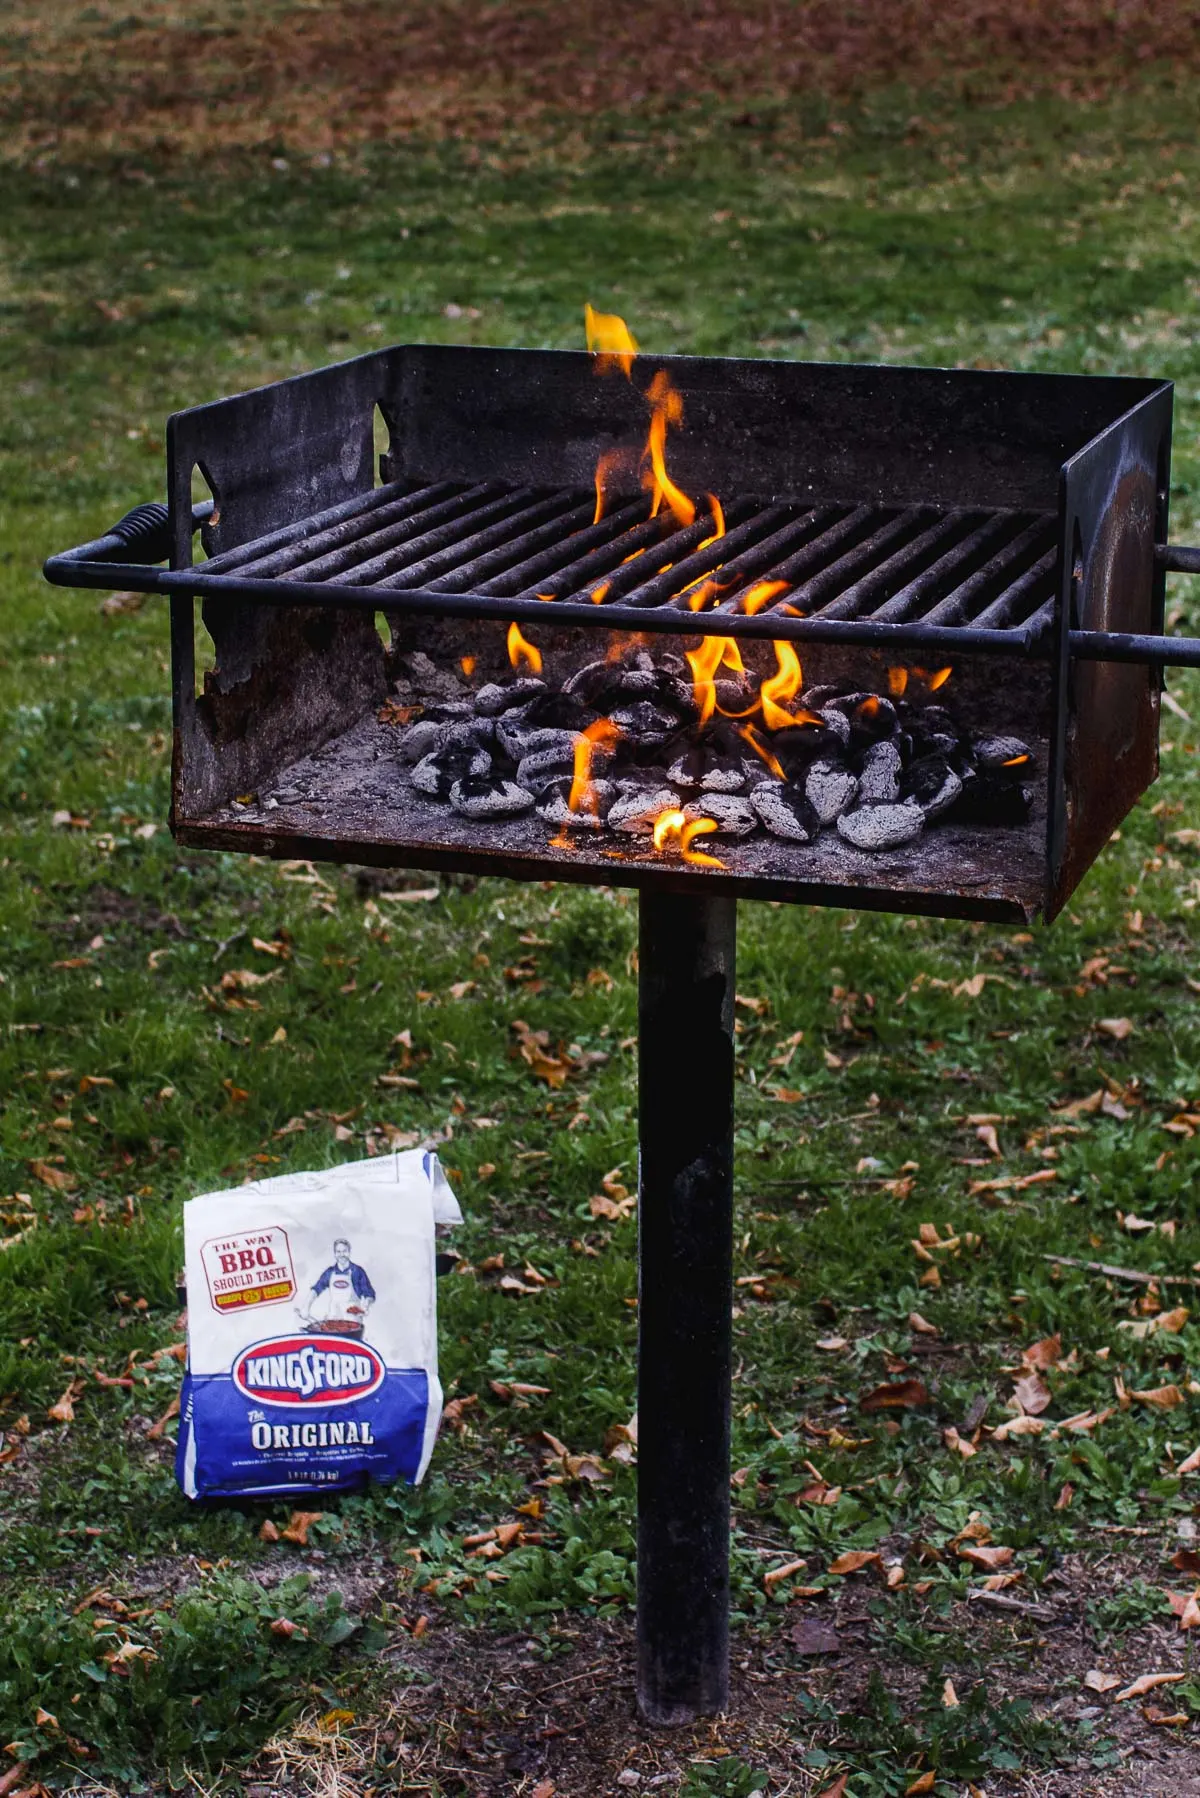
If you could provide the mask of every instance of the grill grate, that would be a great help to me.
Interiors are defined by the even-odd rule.
[[[436,611],[438,597],[471,599],[474,615],[506,616],[506,606],[596,607],[591,622],[600,623],[606,611],[635,612],[659,628],[699,630],[743,632],[753,616],[755,635],[857,634],[855,626],[1002,634],[1001,648],[1026,648],[1049,634],[1056,602],[1056,519],[1029,511],[833,505],[735,499],[726,509],[724,535],[709,511],[682,527],[666,516],[646,519],[644,497],[625,501],[597,522],[591,493],[443,482],[413,487],[395,483],[211,558],[192,572],[198,586],[238,588],[270,581],[327,590],[327,604],[345,590],[359,602],[368,588],[381,606],[409,597]],[[746,604],[746,596],[765,583],[780,583],[781,591]]]

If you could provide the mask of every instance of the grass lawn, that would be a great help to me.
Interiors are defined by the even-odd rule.
[[[177,852],[165,828],[170,727],[166,611],[46,588],[38,564],[161,490],[167,412],[391,341],[579,346],[584,299],[626,315],[645,349],[1166,375],[1178,382],[1172,535],[1200,530],[1200,116],[1191,75],[1078,57],[1064,82],[1043,83],[1036,58],[961,81],[774,91],[767,58],[706,92],[571,104],[569,80],[519,134],[450,104],[386,141],[342,128],[335,70],[305,118],[248,110],[235,91],[242,9],[18,8],[0,33],[0,600],[0,1745],[0,1790],[510,1794],[585,1798],[617,1786],[676,1794],[1190,1794],[1200,1789],[1200,1674],[1168,1597],[1200,1583],[1200,1474],[1177,1471],[1200,1445],[1199,1035],[1193,941],[1200,890],[1200,680],[1172,675],[1161,778],[1049,932],[741,905],[739,943],[733,1708],[727,1719],[667,1735],[632,1721],[633,1471],[610,1453],[634,1406],[635,1284],[635,902],[630,894],[443,878],[411,904],[374,872]],[[288,1507],[189,1506],[172,1480],[182,1201],[190,1192],[433,1137],[466,1212],[459,1270],[439,1283],[442,1373],[453,1407],[425,1486],[340,1500],[286,1538]],[[204,41],[188,109],[147,125],[138,68],[184,70],[184,26]],[[1050,1396],[1039,1433],[1001,1431],[1032,1345]],[[516,1020],[545,1031],[572,1071],[549,1087],[517,1052]],[[928,1403],[875,1414],[860,1399],[898,1380],[921,1381]],[[1152,1672],[1182,1677],[1117,1704],[1094,1669],[1127,1683]],[[604,1461],[602,1481],[577,1481],[546,1438]],[[1176,628],[1200,628],[1200,607],[1177,579],[1168,606]],[[479,1555],[479,1536],[510,1520],[523,1528],[503,1556]],[[1152,1274],[1153,1285],[1057,1264],[1054,1255]],[[69,128],[37,108],[74,93]]]

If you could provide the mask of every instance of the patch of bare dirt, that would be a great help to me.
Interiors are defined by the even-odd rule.
[[[635,1718],[633,1623],[563,1618],[544,1639],[465,1629],[437,1615],[419,1637],[399,1636],[380,1703],[359,1718],[309,1716],[271,1746],[247,1789],[258,1798],[305,1798],[327,1791],[358,1798],[379,1787],[382,1762],[406,1790],[488,1798],[539,1792],[542,1798],[585,1798],[612,1790],[676,1793],[696,1765],[733,1756],[769,1776],[768,1793],[780,1798],[815,1798],[836,1772],[837,1730],[807,1722],[801,1695],[807,1691],[844,1714],[865,1710],[871,1673],[879,1673],[911,1717],[930,1669],[891,1654],[870,1613],[880,1591],[869,1579],[852,1579],[827,1604],[797,1603],[771,1632],[735,1635],[731,1705],[723,1717],[678,1730],[649,1729]],[[943,1667],[964,1694],[983,1665],[990,1699],[1022,1698],[1069,1729],[1089,1720],[1116,1744],[1118,1764],[1101,1772],[1083,1765],[986,1781],[988,1798],[1200,1798],[1198,1726],[1168,1726],[1170,1685],[1118,1702],[1116,1693],[1145,1673],[1183,1673],[1186,1640],[1167,1617],[1099,1645],[1089,1626],[1087,1601],[1133,1577],[1141,1562],[1123,1549],[1104,1561],[1071,1559],[1037,1595],[994,1605],[971,1602],[925,1620],[945,1641]],[[835,1759],[821,1777],[802,1764],[806,1751],[819,1742]],[[1093,1668],[1121,1682],[1101,1694],[1083,1684]]]
[[[999,98],[1055,90],[1087,99],[1130,84],[1150,67],[1171,67],[1182,80],[1200,64],[1200,37],[1194,0],[1064,0],[1052,7],[1039,0],[679,0],[670,5],[621,0],[567,7],[544,0],[359,0],[320,5],[288,0],[246,9],[221,0],[200,13],[184,0],[159,0],[131,13],[125,0],[16,0],[6,19],[6,73],[0,84],[0,152],[17,159],[124,154],[174,155],[259,148],[311,154],[370,141],[393,142],[414,136],[488,141],[560,131],[596,115],[616,115],[647,129],[671,117],[701,117],[717,100],[723,114],[814,93],[837,100],[886,85],[949,85],[962,93]]]

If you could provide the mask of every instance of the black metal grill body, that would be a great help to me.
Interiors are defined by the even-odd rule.
[[[279,854],[692,890],[999,919],[1053,915],[1157,769],[1158,672],[1152,662],[1086,661],[1088,654],[1126,655],[1161,628],[1172,387],[1148,380],[685,358],[638,358],[630,381],[578,353],[398,347],[174,416],[167,429],[171,570],[143,571],[144,584],[172,594],[175,711],[174,830],[187,843]],[[762,838],[720,850],[724,869],[689,867],[644,849],[558,843],[537,819],[473,825],[409,792],[390,772],[387,727],[375,718],[392,670],[417,651],[445,671],[470,652],[483,679],[507,670],[503,634],[513,618],[542,649],[552,678],[597,653],[596,629],[690,642],[713,633],[736,637],[749,665],[772,668],[771,639],[795,641],[807,682],[840,677],[884,691],[889,666],[941,661],[954,668],[948,699],[977,726],[1016,731],[1035,747],[1037,798],[1023,827],[939,826],[907,849],[869,856],[828,838],[801,848]],[[720,497],[728,531],[717,543],[707,509],[688,528],[648,517],[637,465],[649,415],[644,391],[661,368],[684,398],[684,421],[667,442],[671,478],[688,494]],[[200,469],[216,500],[202,537],[209,561],[193,565],[193,471]],[[216,663],[196,694],[193,605],[200,597]],[[593,523],[595,467],[619,451],[601,522]],[[761,580],[786,581],[786,590],[751,615],[744,596]],[[372,439],[376,405],[391,432],[376,487]],[[688,599],[715,578],[722,582],[693,613]],[[374,626],[377,612],[391,623],[390,651]]]

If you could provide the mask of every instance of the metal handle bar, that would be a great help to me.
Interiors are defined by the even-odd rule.
[[[90,587],[107,586],[109,575],[120,575],[139,590],[164,593],[208,586],[203,569],[148,575],[145,566],[168,559],[171,547],[168,508],[158,501],[134,507],[101,538],[46,559],[43,575],[55,585]],[[1070,630],[1069,650],[1076,659],[1165,666],[1200,667],[1200,638]],[[230,584],[251,603],[379,606],[380,598],[372,589],[351,593],[309,584],[259,579]],[[968,626],[963,632],[948,627],[925,635],[936,637],[938,649],[1008,653],[1033,652],[1036,646],[1018,631],[991,630],[972,636]],[[429,593],[428,600],[455,616],[545,617],[544,608],[517,601],[507,610],[502,602],[482,602],[469,595]],[[833,627],[811,633],[816,639],[851,640],[857,635],[886,644],[890,630],[914,643],[922,636],[920,625],[880,627],[875,633],[854,629],[856,621],[837,622]],[[1155,561],[1167,571],[1200,575],[1200,548],[1172,545],[1155,545]],[[679,627],[639,610],[627,621],[624,608],[610,609],[613,625],[633,624],[679,634]],[[769,619],[732,617],[722,625],[734,635],[770,636],[773,630]],[[393,610],[418,609],[426,596],[390,589],[385,600]],[[559,606],[560,619],[597,626],[601,623],[592,607]],[[210,499],[192,506],[193,533],[209,520],[215,507]],[[703,614],[697,616],[692,627],[704,634]],[[225,583],[229,577],[210,577],[212,586]]]
[[[161,502],[148,502],[132,508],[102,537],[51,557],[44,563],[43,574],[53,584],[70,585],[81,584],[73,576],[80,564],[125,562],[142,565],[154,564],[169,559],[172,546],[168,507]],[[214,501],[206,500],[192,507],[192,532],[197,531],[213,515]]]

